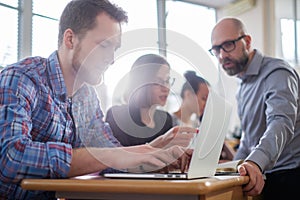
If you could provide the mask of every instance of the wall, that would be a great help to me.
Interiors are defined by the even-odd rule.
[[[265,40],[265,36],[264,32],[265,30],[265,26],[268,26],[269,21],[266,21],[266,17],[272,8],[265,9],[266,4],[267,4],[273,0],[256,0],[255,6],[252,9],[245,12],[241,14],[234,16],[240,18],[246,25],[249,34],[252,36],[253,40],[253,47],[254,47],[261,50],[261,51],[269,53],[264,42]],[[217,12],[217,20],[221,19],[223,17],[228,16],[225,9],[218,9]]]

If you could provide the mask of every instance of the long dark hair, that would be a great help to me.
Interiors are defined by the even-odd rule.
[[[138,108],[145,107],[149,106],[151,99],[149,89],[151,85],[155,80],[157,73],[163,64],[169,67],[171,67],[165,57],[155,54],[146,54],[139,57],[133,64],[131,69],[129,73],[129,78],[127,96],[129,104]]]
[[[182,87],[180,95],[182,99],[183,97],[184,99],[184,92],[187,90],[192,91],[196,94],[197,93],[199,89],[199,85],[202,84],[207,84],[205,85],[210,86],[209,82],[203,78],[199,76],[197,76],[195,71],[186,71],[184,74],[186,81]]]

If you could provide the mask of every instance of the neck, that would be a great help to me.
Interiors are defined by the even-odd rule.
[[[156,106],[153,106],[149,108],[140,108],[141,120],[147,127],[153,128],[155,127],[155,123],[153,119],[154,117],[154,113],[156,109]]]
[[[188,108],[183,105],[184,106],[181,106],[179,110],[174,113],[177,117],[178,118],[184,123],[187,124],[191,124],[191,115],[194,113],[188,109]]]
[[[70,97],[72,96],[79,87],[79,85],[76,80],[76,72],[72,66],[72,63],[68,62],[65,58],[67,57],[63,51],[61,50],[58,51],[58,56],[64,80],[67,91],[67,96]],[[76,86],[74,85],[76,82]]]

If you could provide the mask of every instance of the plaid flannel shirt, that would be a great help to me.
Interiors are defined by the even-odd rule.
[[[60,67],[56,51],[48,57],[50,58],[32,57],[24,59],[19,62],[6,67],[0,74],[0,176],[0,199],[21,199],[42,198],[49,199],[54,196],[38,191],[27,191],[22,189],[20,185],[21,180],[25,178],[65,178],[69,172],[72,155],[72,148],[86,146],[109,147],[120,146],[119,142],[113,137],[109,125],[103,121],[103,116],[97,95],[93,87],[85,85],[73,96],[71,102],[67,97],[66,87]],[[73,121],[70,110],[71,106],[73,110]]]

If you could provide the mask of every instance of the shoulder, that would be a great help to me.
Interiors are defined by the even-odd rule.
[[[253,58],[249,66],[247,71],[248,75],[260,75],[258,76],[264,79],[264,78],[275,72],[280,72],[285,71],[293,75],[293,76],[297,76],[297,74],[293,67],[286,61],[282,59],[268,56],[262,54],[259,50],[255,50],[255,53]]]
[[[123,112],[127,110],[128,110],[128,105],[124,105],[126,104],[122,105],[115,105],[110,107],[110,108],[106,111],[111,113],[112,112]]]
[[[46,60],[45,58],[39,57],[30,57],[22,60],[16,63],[6,66],[1,72],[1,77],[5,76],[6,78],[19,79],[26,78],[34,80],[41,76],[44,72],[46,68],[45,64]]]
[[[268,96],[276,91],[276,95],[284,95],[286,99],[287,98],[290,98],[298,95],[299,85],[300,81],[299,76],[295,69],[292,67],[285,61],[284,60],[270,57],[264,57],[263,65],[262,65],[259,77],[259,82],[257,82],[257,86],[261,88],[262,88],[263,91],[267,92]],[[282,91],[283,92],[278,92],[278,91]]]
[[[279,74],[283,71],[285,71],[294,76],[298,76],[297,73],[294,68],[290,66],[290,65],[287,61],[277,58],[269,57],[265,56],[267,57],[264,57],[262,65],[262,69],[261,69],[263,73],[267,76],[275,72],[275,73],[278,72]]]
[[[11,72],[18,73],[30,76],[31,77],[35,77],[37,74],[40,75],[46,70],[46,65],[47,59],[45,58],[40,57],[36,56],[38,57],[31,57],[25,58],[16,63],[8,65],[9,66],[5,67],[3,71],[8,73]]]
[[[124,115],[124,113],[128,113],[129,112],[128,105],[115,105],[113,106],[112,106],[107,110],[106,115],[106,119],[109,120],[112,118],[120,117]]]
[[[46,60],[45,58],[37,57],[32,57],[21,60],[21,61],[14,64],[9,65],[2,70],[0,76],[0,87],[5,88],[9,88],[12,90],[18,90],[21,92],[33,92],[34,88],[39,87],[44,84],[43,77],[46,68],[45,65]]]
[[[276,85],[282,85],[289,84],[292,82],[291,81],[297,84],[298,84],[299,80],[299,76],[295,69],[290,66],[286,61],[279,59],[273,58],[269,58],[269,62],[268,60],[267,63],[263,69],[262,67],[262,78],[268,83],[275,86]],[[277,81],[280,80],[282,81]]]

